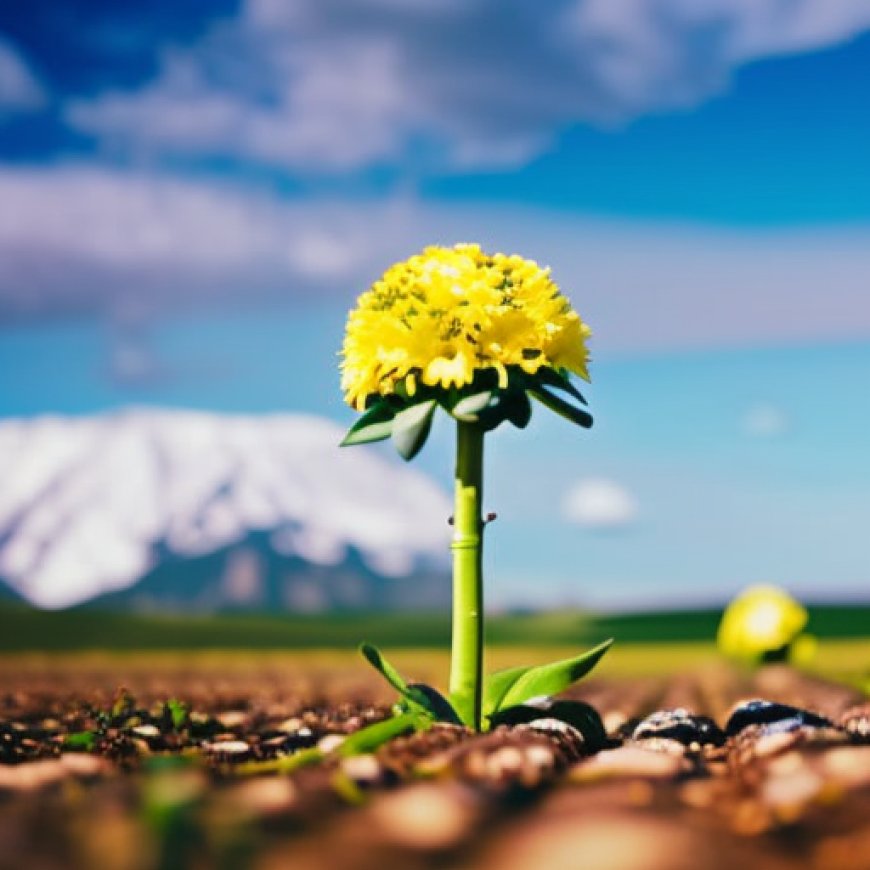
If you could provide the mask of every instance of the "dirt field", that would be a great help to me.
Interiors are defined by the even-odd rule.
[[[567,693],[596,707],[608,732],[601,745],[547,718],[478,736],[445,724],[421,734],[400,736],[373,753],[344,757],[334,751],[326,761],[288,770],[310,748],[336,749],[347,734],[389,715],[390,690],[346,656],[251,657],[14,658],[0,661],[0,868],[147,870],[154,868],[495,868],[671,870],[710,868],[870,868],[870,709],[860,691],[772,665],[754,674],[734,670],[686,646],[668,668],[612,667]],[[444,656],[405,656],[399,666],[417,678],[437,681]],[[753,697],[774,705],[734,706]]]

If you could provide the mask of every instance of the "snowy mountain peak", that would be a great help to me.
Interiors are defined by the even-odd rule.
[[[317,564],[338,564],[352,549],[376,573],[399,577],[422,563],[444,563],[448,534],[449,501],[441,489],[415,469],[390,462],[368,449],[338,450],[343,431],[325,419],[295,415],[235,416],[187,411],[132,409],[85,418],[45,417],[0,421],[0,576],[31,602],[48,607],[66,606],[133,585],[152,568],[160,550],[184,557],[200,556],[234,544],[253,531],[268,531],[274,550]]]

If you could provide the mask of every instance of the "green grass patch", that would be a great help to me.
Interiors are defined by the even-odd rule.
[[[82,609],[56,612],[42,611],[18,605],[0,605],[0,652],[99,650],[190,650],[221,649],[252,650],[353,649],[364,639],[387,649],[414,648],[447,649],[450,638],[450,617],[445,613],[290,615],[285,614],[192,616],[138,615]],[[606,615],[567,611],[544,613],[492,615],[487,622],[488,646],[562,646],[573,649],[597,643],[608,637],[616,638],[618,645],[668,643],[710,643],[715,637],[720,613],[719,609]],[[823,639],[870,638],[870,606],[819,605],[811,608],[810,630]]]

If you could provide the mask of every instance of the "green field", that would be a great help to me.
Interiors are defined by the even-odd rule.
[[[363,639],[391,648],[445,648],[449,646],[450,620],[446,613],[381,614],[334,614],[323,616],[271,615],[169,616],[120,614],[83,609],[55,612],[41,611],[16,605],[4,605],[0,607],[0,652],[115,650],[200,650],[205,649],[252,650],[353,649]],[[719,609],[609,615],[569,612],[490,616],[486,627],[490,646],[586,646],[612,636],[621,644],[711,642],[714,638],[720,615]],[[822,639],[870,639],[870,605],[811,605],[810,630]]]

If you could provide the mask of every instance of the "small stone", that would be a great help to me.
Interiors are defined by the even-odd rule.
[[[831,776],[848,788],[860,788],[870,785],[870,747],[862,746],[846,746],[830,749],[823,756],[825,767]]]
[[[685,783],[680,792],[680,797],[683,803],[696,809],[707,809],[713,806],[718,798],[717,785],[713,781],[705,779],[692,779]]]
[[[482,858],[475,866],[497,867],[501,870],[576,870],[693,870],[722,866],[716,862],[712,847],[676,821],[650,817],[640,811],[628,818],[620,814],[594,810],[577,816],[528,819],[519,818],[484,846]],[[648,791],[638,782],[637,797]]]
[[[806,807],[820,792],[824,784],[823,779],[806,765],[787,774],[767,778],[763,784],[761,794],[765,803],[772,808],[780,821],[787,822],[796,821],[803,813]]]
[[[519,773],[523,766],[523,752],[516,746],[505,746],[489,754],[486,760],[485,765],[487,778],[494,780],[509,778]]]
[[[328,754],[339,747],[346,739],[346,735],[333,733],[326,735],[319,740],[316,747],[321,751]]]
[[[577,728],[562,720],[554,718],[546,717],[547,718],[536,719],[524,725],[517,726],[516,730],[529,730],[540,733],[552,738],[568,756],[570,761],[588,753],[584,736]]]
[[[159,737],[161,733],[159,729],[152,724],[143,724],[135,727],[131,729],[132,733],[140,737],[148,739]]]
[[[682,757],[686,755],[688,747],[678,740],[661,737],[650,737],[645,739],[634,741],[633,742],[647,751],[663,753]]]
[[[250,747],[247,742],[239,740],[220,740],[218,741],[203,743],[202,748],[206,751],[213,754],[236,757],[246,754],[250,751]]]
[[[537,767],[543,769],[551,769],[555,767],[555,759],[553,751],[546,746],[534,745],[527,748],[525,752],[525,760]]]
[[[737,833],[744,836],[756,836],[768,830],[774,824],[770,811],[765,805],[754,799],[746,799],[738,803],[731,813],[731,827]]]
[[[616,734],[628,721],[628,717],[623,711],[617,710],[606,712],[602,719],[606,732],[610,735]]]
[[[383,778],[384,770],[377,758],[371,754],[362,754],[343,759],[341,763],[341,770],[358,785],[375,785]]]
[[[225,728],[232,729],[243,727],[249,722],[250,718],[249,714],[244,711],[225,711],[217,714],[216,718]]]
[[[870,742],[870,704],[864,704],[850,708],[843,713],[839,720],[839,724],[849,735],[852,738],[858,742]]]
[[[566,775],[571,782],[590,782],[603,779],[634,776],[648,778],[673,778],[690,769],[690,765],[684,757],[660,752],[652,752],[636,746],[625,746],[603,751],[573,766]]]
[[[252,779],[242,783],[235,787],[232,796],[239,804],[261,815],[274,815],[289,809],[294,803],[296,796],[296,791],[291,779],[285,776],[275,776]]]
[[[695,715],[682,708],[674,708],[653,713],[641,721],[635,728],[632,734],[632,739],[637,741],[653,738],[662,738],[675,741],[687,747],[693,745],[707,745],[722,746],[726,740],[725,735],[715,722],[708,717]]]
[[[33,791],[49,784],[60,781],[66,777],[67,771],[61,761],[57,759],[34,761],[16,765],[0,765],[0,793],[4,790],[21,791]]]
[[[754,725],[764,726],[766,734],[777,731],[791,731],[806,726],[817,728],[831,727],[833,723],[828,719],[818,714],[788,705],[768,701],[761,699],[754,699],[738,702],[732,709],[726,722],[725,731],[728,736],[734,736],[744,729]]]
[[[98,756],[80,753],[64,753],[60,757],[61,764],[65,770],[74,775],[84,777],[98,776],[107,772],[111,769],[111,765],[104,759]]]
[[[405,788],[384,797],[372,806],[371,811],[374,819],[388,839],[405,847],[421,851],[437,851],[456,846],[475,824],[478,815],[459,794],[451,788],[432,784],[421,784]]]

